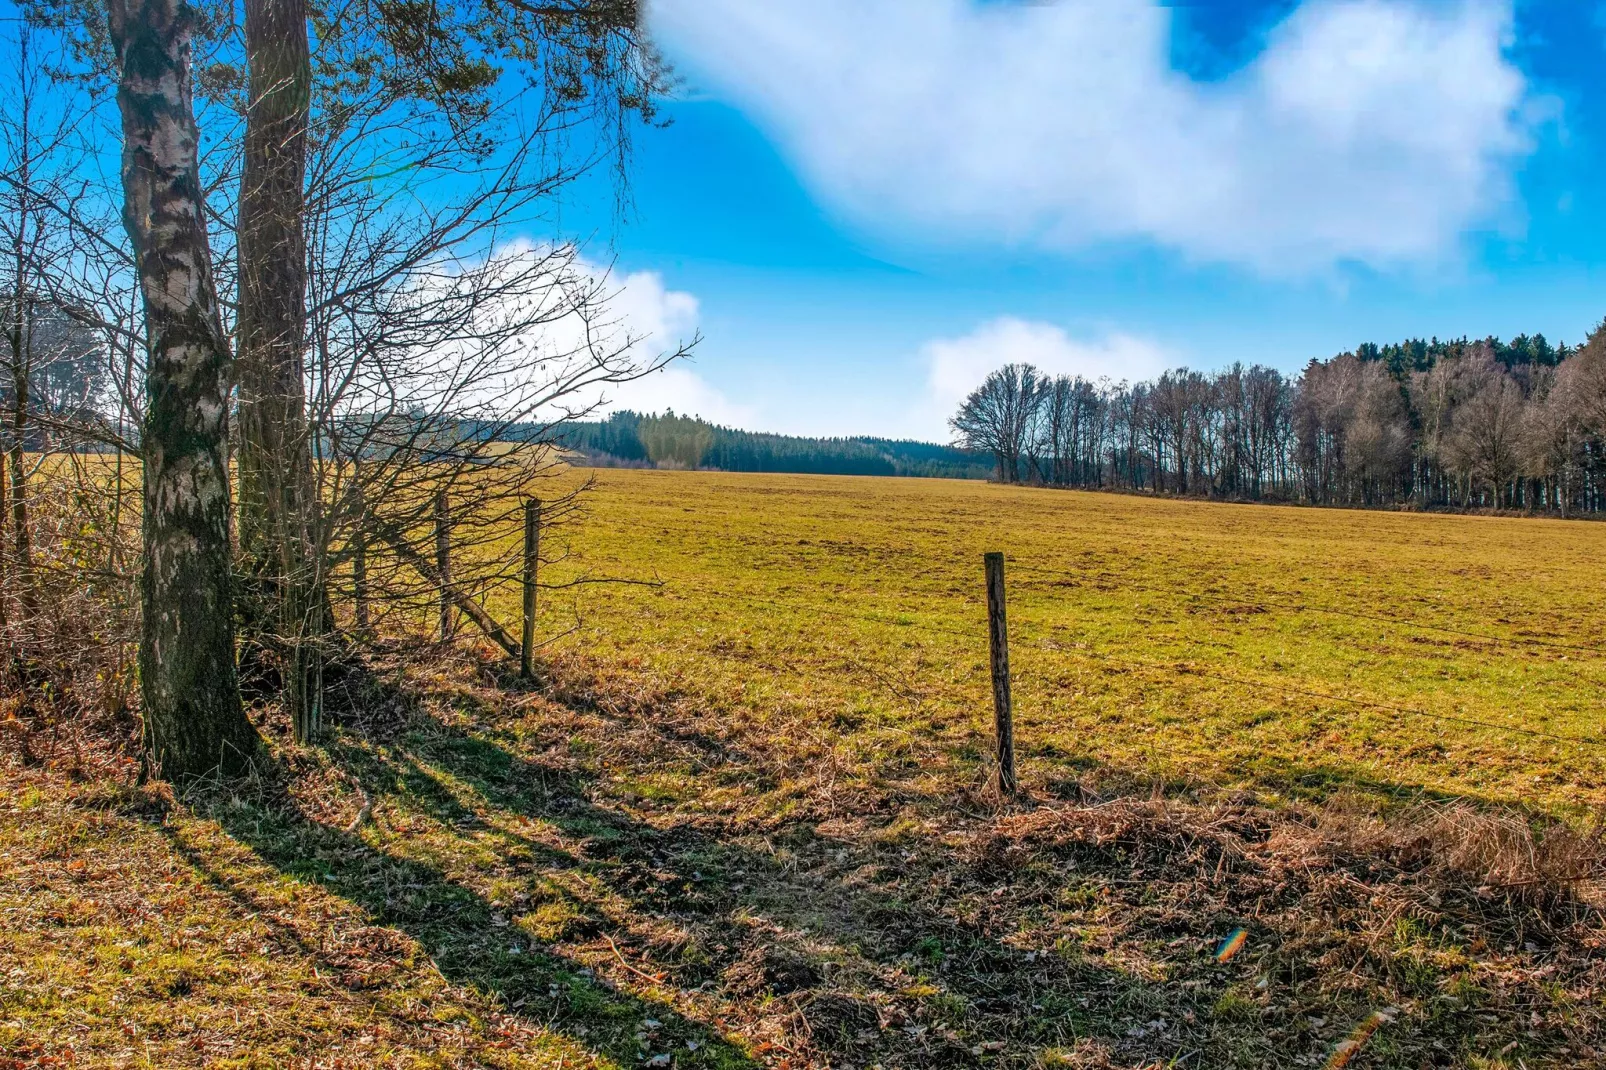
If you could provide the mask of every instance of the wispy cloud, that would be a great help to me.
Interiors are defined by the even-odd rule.
[[[659,271],[633,272],[618,279],[608,311],[617,319],[620,330],[640,339],[636,347],[639,362],[648,364],[656,354],[671,351],[697,335],[700,315],[700,301],[689,292],[670,289]],[[733,426],[753,426],[757,413],[750,406],[737,404],[699,375],[684,359],[630,382],[612,385],[604,390],[601,412],[629,410],[656,413],[672,410],[679,414],[700,416],[713,422]],[[600,276],[602,269],[591,269]]]
[[[1009,363],[1031,363],[1047,373],[1080,376],[1093,382],[1102,379],[1135,381],[1155,376],[1178,361],[1173,354],[1156,342],[1118,331],[1106,331],[1091,337],[1077,338],[1058,325],[1005,316],[984,323],[963,336],[930,340],[920,350],[927,372],[926,390],[908,419],[909,433],[935,440],[948,439],[947,421],[965,397],[981,383],[988,373]]]
[[[1511,0],[1308,0],[1271,32],[1255,61],[1220,83],[1194,83],[1169,65],[1170,14],[1158,0],[1070,0],[1041,4],[930,0],[652,0],[651,19],[657,35],[693,80],[739,105],[776,138],[820,196],[861,225],[896,239],[993,242],[1069,250],[1104,240],[1148,239],[1194,258],[1243,264],[1265,272],[1306,272],[1348,261],[1386,267],[1447,258],[1469,227],[1498,220],[1512,207],[1514,163],[1532,150],[1535,105],[1525,78],[1503,53],[1512,28]]]
[[[588,363],[591,353],[622,357],[638,368],[649,368],[698,337],[701,303],[694,294],[670,288],[660,272],[648,270],[620,274],[606,265],[577,256],[564,262],[569,287],[593,287],[602,299],[590,316],[544,314],[510,344],[527,355],[512,373],[487,383],[476,400],[495,408],[500,390],[511,396],[525,396],[503,380],[542,379],[542,364]],[[592,383],[540,410],[541,419],[555,419],[578,412],[599,416],[626,409],[655,414],[670,409],[680,414],[699,415],[716,422],[746,426],[754,422],[755,410],[735,403],[696,373],[693,363],[681,358],[636,379],[614,383]],[[532,306],[566,308],[554,290],[492,303],[486,310],[487,321],[496,322],[528,314]],[[549,244],[521,238],[496,249],[490,260],[515,268],[541,262],[555,252]]]

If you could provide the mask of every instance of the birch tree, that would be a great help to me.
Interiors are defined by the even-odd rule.
[[[160,775],[179,781],[240,769],[256,749],[257,738],[242,709],[235,668],[227,436],[230,354],[219,313],[206,228],[191,88],[190,49],[195,13],[186,0],[107,0],[108,26],[118,66],[117,100],[124,140],[122,157],[123,219],[136,259],[146,338],[146,410],[142,428],[144,565],[141,583],[142,623],[139,660],[147,757]]]

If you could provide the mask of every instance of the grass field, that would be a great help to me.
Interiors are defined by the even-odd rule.
[[[926,481],[602,471],[583,523],[550,533],[547,578],[652,580],[564,587],[544,596],[540,680],[532,686],[487,647],[387,641],[331,676],[329,737],[301,748],[272,704],[254,711],[271,751],[253,777],[173,796],[163,785],[138,786],[128,757],[69,733],[0,755],[0,1067],[398,1067],[791,1070],[1325,1068],[1503,1070],[1606,1066],[1606,931],[1593,812],[1603,799],[1599,747],[1572,739],[1598,732],[1602,608],[1593,583],[1606,529],[1595,525],[1212,505]],[[1025,799],[1004,804],[991,794],[981,552],[1006,551]],[[491,608],[512,625],[515,593],[497,592]]]
[[[1155,778],[1246,784],[1298,796],[1342,786],[1403,796],[1447,792],[1583,815],[1606,802],[1606,527],[1556,521],[1221,505],[941,481],[605,470],[572,550],[578,562],[550,573],[661,579],[662,587],[595,587],[546,607],[548,631],[577,616],[586,628],[572,643],[629,657],[737,706],[746,716],[829,727],[831,753],[853,767],[890,768],[900,755],[920,757],[910,774],[970,781],[982,776],[991,718],[981,557],[987,549],[1007,553],[1018,734],[1027,776],[1041,787],[1094,763]],[[498,609],[516,620],[511,596]]]

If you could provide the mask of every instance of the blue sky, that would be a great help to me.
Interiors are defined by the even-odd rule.
[[[630,212],[617,219],[598,189],[565,206],[564,229],[591,237],[590,257],[614,260],[625,312],[660,345],[700,331],[695,362],[623,390],[619,404],[690,412],[764,431],[940,437],[955,398],[991,367],[1017,358],[1092,377],[1141,378],[1173,364],[1212,369],[1239,359],[1293,370],[1368,340],[1539,332],[1576,343],[1606,315],[1606,5],[1589,0],[1232,0],[1166,5],[1149,0],[655,0],[652,25],[682,80],[664,126],[638,135]]]

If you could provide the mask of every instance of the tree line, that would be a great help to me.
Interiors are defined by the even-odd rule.
[[[985,455],[948,445],[871,437],[806,437],[744,431],[669,412],[652,416],[627,411],[613,414],[605,420],[572,423],[557,433],[557,441],[580,457],[584,463],[601,467],[707,468],[721,471],[969,478],[985,478],[990,470]]]
[[[990,454],[996,479],[1052,486],[1119,489],[1216,498],[1351,506],[1521,510],[1570,516],[1606,510],[1606,330],[1605,323],[1581,347],[1553,346],[1542,337],[1367,344],[1328,360],[1314,360],[1296,377],[1259,365],[1236,364],[1213,375],[1180,367],[1138,384],[1048,375],[1029,364],[1012,364],[993,372],[965,399],[950,422],[960,445]]]

